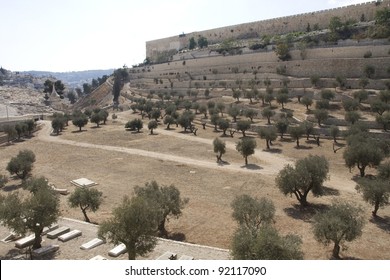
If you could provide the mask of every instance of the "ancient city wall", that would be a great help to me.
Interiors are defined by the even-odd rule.
[[[390,7],[390,0],[384,0],[380,2],[372,2],[333,9],[314,12],[266,20],[224,27],[174,36],[146,42],[146,56],[153,60],[160,52],[172,50],[178,50],[188,46],[189,39],[192,37],[205,36],[210,44],[221,42],[227,39],[234,38],[238,39],[253,38],[258,38],[264,35],[278,34],[282,34],[299,31],[305,31],[308,25],[312,27],[317,24],[320,29],[326,28],[329,24],[330,19],[335,16],[339,17],[344,21],[350,19],[360,21],[363,14],[366,21],[370,21],[374,19],[376,11],[385,7]]]

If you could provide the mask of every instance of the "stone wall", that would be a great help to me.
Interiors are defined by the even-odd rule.
[[[388,69],[390,65],[389,45],[377,45],[373,46],[322,48],[308,49],[306,59],[302,60],[298,50],[291,52],[292,60],[284,62],[279,60],[273,51],[230,56],[213,56],[159,64],[143,67],[134,68],[130,70],[131,87],[145,90],[166,91],[173,90],[179,92],[186,92],[191,89],[203,90],[207,88],[213,89],[217,88],[224,89],[236,88],[238,80],[242,81],[242,88],[249,88],[254,79],[259,89],[264,88],[263,82],[265,78],[271,79],[273,88],[280,88],[282,79],[288,76],[290,80],[289,87],[299,89],[312,87],[310,77],[317,74],[321,79],[320,83],[321,87],[334,87],[336,77],[339,76],[347,79],[347,86],[353,89],[360,88],[359,81],[364,75],[364,68],[369,65],[374,66],[376,71],[375,76],[370,80],[369,89],[385,89],[385,80],[389,78]],[[369,51],[373,54],[371,58],[363,58],[364,54]],[[286,72],[284,76],[279,74],[277,69],[283,68]]]
[[[264,35],[283,34],[299,31],[305,31],[308,25],[312,27],[317,24],[320,29],[326,28],[329,24],[330,19],[335,16],[340,17],[343,22],[350,19],[360,21],[362,15],[364,15],[366,21],[373,21],[376,11],[385,7],[390,7],[390,0],[384,0],[381,2],[370,2],[333,9],[314,12],[266,20],[224,27],[174,36],[146,42],[146,56],[154,59],[158,53],[174,49],[179,50],[187,46],[191,37],[197,38],[200,36],[206,37],[210,44],[221,42],[227,39],[234,38],[238,39],[253,38],[258,38]]]

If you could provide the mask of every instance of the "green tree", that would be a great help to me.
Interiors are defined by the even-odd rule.
[[[93,212],[96,212],[99,208],[102,202],[102,195],[103,193],[94,188],[80,187],[76,188],[74,192],[72,193],[68,199],[69,205],[73,208],[80,207],[81,210],[84,216],[85,221],[89,223],[90,223],[90,219],[87,215],[87,210],[89,210]]]
[[[340,250],[345,242],[350,242],[361,236],[364,223],[364,218],[362,209],[355,206],[350,203],[344,202],[334,202],[327,211],[318,213],[314,217],[313,229],[314,235],[317,241],[322,243],[326,246],[333,242],[334,244],[332,255],[333,259],[340,259]]]
[[[376,121],[383,126],[384,131],[387,131],[390,126],[390,112],[387,112],[381,115],[377,116],[376,117]]]
[[[236,102],[240,102],[239,100],[242,95],[242,93],[240,89],[232,89],[232,97],[238,101]]]
[[[289,52],[289,47],[287,43],[283,42],[279,42],[276,46],[275,53],[277,54],[278,58],[282,60],[283,61],[289,60],[291,57],[291,56]]]
[[[226,119],[222,118],[218,120],[218,128],[222,130],[223,132],[223,136],[224,136],[228,135],[226,133],[227,129],[229,129],[230,125],[230,123],[228,119]]]
[[[11,175],[16,174],[17,177],[23,180],[24,180],[29,176],[31,172],[33,167],[33,163],[35,162],[35,154],[30,150],[24,149],[26,150],[19,151],[18,155],[16,157],[12,157],[8,164],[6,169],[10,172]]]
[[[273,203],[270,199],[262,197],[263,198],[257,199],[245,194],[236,197],[231,204],[233,211],[232,215],[234,220],[242,227],[249,230],[253,234],[251,235],[256,235],[257,231],[262,227],[272,224],[274,220],[275,211],[275,207]]]
[[[79,127],[79,131],[81,131],[82,127],[84,127],[88,122],[88,116],[86,114],[79,112],[81,111],[77,111],[73,113],[72,118],[72,122],[75,126]]]
[[[304,128],[301,126],[290,126],[288,130],[289,133],[292,138],[296,140],[297,148],[299,148],[299,140],[305,132]]]
[[[158,122],[154,120],[150,121],[148,124],[148,129],[152,132],[150,132],[153,136],[153,130],[157,128],[158,126]]]
[[[304,132],[306,135],[306,139],[309,140],[310,134],[312,134],[314,130],[314,126],[313,123],[312,123],[308,121],[303,121],[305,122],[302,122],[300,126],[302,127]]]
[[[272,118],[275,114],[275,110],[274,112],[273,110],[269,108],[265,108],[261,113],[263,117],[267,118],[267,122],[270,126],[271,122],[271,116]]]
[[[253,119],[256,115],[257,117],[257,111],[251,108],[249,108],[244,111],[245,117],[249,118],[252,123],[253,121]]]
[[[287,131],[289,126],[289,123],[287,119],[285,118],[281,118],[283,119],[278,120],[275,125],[275,126],[280,134],[281,138],[282,140],[284,135]]]
[[[166,237],[167,233],[165,226],[170,217],[178,218],[182,215],[182,211],[189,200],[188,198],[182,198],[178,189],[174,185],[166,186],[159,186],[156,181],[146,182],[144,187],[136,186],[134,190],[137,197],[145,200],[157,215],[157,227],[159,236]]]
[[[345,114],[345,119],[346,121],[351,123],[352,125],[361,119],[361,116],[359,112],[355,111],[347,111]]]
[[[306,106],[307,111],[309,111],[309,105],[310,107],[313,103],[313,102],[312,98],[308,97],[309,96],[304,96],[303,98],[302,96],[301,103]]]
[[[263,127],[258,130],[258,133],[261,138],[261,139],[265,139],[266,142],[266,146],[269,151],[270,148],[270,144],[272,144],[272,141],[276,140],[277,136],[276,128],[274,127]]]
[[[386,103],[380,100],[374,100],[370,103],[371,111],[376,113],[380,115],[382,115],[387,109],[388,111],[390,107],[389,104]]]
[[[189,41],[189,49],[191,50],[196,48],[197,44],[194,37],[191,37]]]
[[[247,137],[243,138],[238,142],[236,146],[236,150],[244,157],[245,161],[245,165],[248,165],[248,156],[249,156],[255,153],[256,144],[256,140],[252,138],[245,138]]]
[[[32,133],[36,127],[36,124],[34,120],[30,119],[28,120],[25,121],[25,122],[27,126],[28,137],[29,135],[30,137]]]
[[[7,135],[7,139],[8,143],[16,137],[17,133],[17,132],[14,125],[4,125],[3,128],[4,131]]]
[[[374,179],[368,178],[361,178],[358,182],[356,189],[358,192],[362,194],[364,201],[374,206],[374,211],[373,209],[372,214],[375,218],[377,216],[377,212],[379,208],[389,204],[390,190],[390,183],[388,179],[386,180],[379,177]]]
[[[123,243],[126,247],[129,260],[135,260],[137,256],[144,256],[148,253],[153,250],[157,242],[156,236],[157,222],[157,214],[154,208],[150,207],[149,203],[139,197],[134,197],[131,199],[124,197],[122,203],[115,208],[112,213],[112,217],[106,221],[102,222],[99,227],[98,234],[99,238],[108,239],[115,244]]]
[[[323,89],[321,92],[321,98],[326,100],[330,100],[329,101],[334,99],[335,97],[334,91],[333,93],[332,91],[327,89]]]
[[[318,124],[318,126],[322,127],[321,126],[321,123],[328,119],[329,114],[327,110],[323,109],[318,109],[314,111],[314,115],[317,120]]]
[[[43,229],[52,225],[56,222],[60,214],[59,205],[59,198],[48,185],[45,179],[37,178],[42,183],[39,188],[34,188],[34,192],[30,192],[29,195],[20,195],[16,191],[4,197],[0,196],[0,219],[3,225],[11,229],[16,233],[22,235],[26,235],[27,232],[32,232],[35,236],[34,242],[31,249],[37,249],[41,247]],[[26,188],[29,189],[28,184],[35,184],[35,177],[26,182]]]
[[[302,240],[299,236],[291,234],[282,237],[273,227],[267,226],[269,227],[262,227],[254,237],[248,229],[241,228],[234,233],[232,244],[232,253],[233,259],[246,260],[257,260],[261,259],[268,260],[298,260],[303,259],[303,253],[301,249]]]
[[[366,65],[364,68],[364,73],[366,76],[366,77],[370,79],[374,77],[376,70],[374,66],[370,65]]]
[[[276,97],[277,102],[282,105],[282,109],[284,109],[284,104],[286,104],[289,100],[288,95],[287,93],[279,92]]]
[[[379,98],[382,102],[386,103],[386,104],[390,102],[390,90],[382,90],[384,91],[380,91]]]
[[[175,124],[176,122],[175,118],[174,118],[170,115],[166,115],[168,116],[165,116],[164,120],[164,124],[168,126],[167,127],[166,129],[168,130],[170,129],[170,125]]]
[[[126,66],[122,67],[124,68],[118,68],[118,69],[114,71],[114,75],[113,94],[114,98],[113,99],[114,102],[118,102],[118,99],[121,91],[124,85],[129,79],[129,74],[128,70]]]
[[[56,117],[52,120],[51,124],[54,131],[58,136],[59,134],[64,128],[64,122],[62,118],[60,117]]]
[[[226,153],[226,143],[220,139],[219,138],[215,138],[213,141],[213,145],[214,153],[216,153],[217,161],[217,163],[222,162],[222,155]]]
[[[186,111],[182,113],[178,119],[178,124],[184,129],[185,133],[191,126],[195,116],[194,115],[191,111]]]
[[[99,127],[100,122],[102,121],[101,114],[97,113],[93,113],[91,116],[90,120],[91,122],[96,124],[96,127]]]
[[[368,99],[368,92],[365,90],[360,90],[358,91],[357,91],[353,93],[353,97],[357,100],[358,100],[359,104],[363,101]]]
[[[302,206],[308,206],[307,197],[310,191],[316,196],[323,194],[323,182],[328,178],[329,166],[328,162],[324,156],[315,156],[309,155],[308,157],[298,160],[295,164],[295,168],[288,164],[280,171],[275,180],[280,191],[285,195],[290,195],[294,194]]]
[[[139,134],[140,131],[143,127],[143,123],[141,119],[137,118],[127,122],[125,125],[125,129],[128,129],[132,131],[136,130]]]
[[[243,137],[247,137],[246,136],[245,132],[250,129],[251,125],[251,122],[246,120],[238,120],[236,124],[237,130],[241,131],[243,135]]]
[[[233,122],[237,122],[237,115],[238,117],[240,113],[240,109],[236,106],[234,105],[230,107],[229,106],[228,113],[233,119]]]
[[[205,36],[200,36],[198,39],[198,46],[201,48],[208,47],[208,42],[207,38],[203,37]]]
[[[340,134],[340,130],[337,126],[333,125],[329,128],[329,134],[333,137],[334,143],[337,143],[337,138]]]
[[[354,111],[358,109],[359,107],[359,102],[355,99],[345,99],[342,101],[342,105],[345,111]]]
[[[343,157],[348,168],[358,167],[361,177],[365,177],[365,170],[367,166],[374,167],[379,165],[383,158],[383,151],[377,145],[373,145],[373,139],[362,133],[358,133],[360,134],[352,135],[347,138],[348,144],[345,150],[344,149]]]

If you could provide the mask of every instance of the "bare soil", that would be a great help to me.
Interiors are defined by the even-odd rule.
[[[283,234],[293,233],[301,236],[303,243],[302,247],[305,259],[329,259],[331,252],[331,246],[326,247],[315,241],[311,228],[311,219],[315,212],[324,209],[334,199],[343,199],[352,201],[366,208],[366,223],[362,237],[353,242],[347,244],[349,250],[341,252],[344,258],[370,259],[390,259],[390,207],[378,210],[379,219],[371,220],[371,206],[365,203],[355,189],[353,178],[357,176],[358,170],[349,171],[344,165],[342,157],[343,148],[334,154],[331,140],[322,139],[320,148],[310,140],[301,140],[301,148],[297,149],[294,142],[289,139],[274,141],[271,151],[265,151],[265,141],[255,137],[258,145],[255,155],[249,157],[249,166],[244,166],[244,160],[235,149],[235,144],[242,135],[235,133],[234,138],[228,137],[221,138],[227,142],[227,151],[223,158],[227,164],[218,165],[213,151],[212,140],[223,133],[216,132],[209,125],[204,131],[199,124],[198,136],[188,133],[183,133],[181,128],[166,129],[162,124],[155,131],[155,135],[150,135],[145,127],[140,134],[124,130],[124,123],[130,119],[141,116],[127,112],[117,113],[118,119],[114,121],[110,119],[106,124],[97,129],[94,124],[88,124],[81,133],[75,126],[70,126],[59,136],[51,135],[50,122],[42,122],[42,130],[34,137],[25,141],[0,147],[0,170],[4,170],[10,158],[23,149],[30,149],[37,155],[33,174],[46,176],[57,188],[67,188],[71,193],[75,188],[69,181],[79,178],[85,177],[98,183],[97,188],[104,194],[104,201],[98,212],[88,214],[94,223],[99,223],[110,216],[112,210],[125,195],[131,196],[135,186],[154,180],[163,185],[174,184],[180,191],[182,196],[190,199],[181,218],[169,220],[167,227],[172,236],[179,236],[187,242],[229,249],[231,241],[236,225],[231,216],[232,212],[230,204],[236,195],[247,194],[257,197],[267,196],[274,202],[276,209],[275,226]],[[275,177],[285,164],[292,163],[297,159],[305,157],[310,154],[324,155],[330,162],[330,180],[326,181],[327,195],[320,197],[313,197],[309,195],[308,199],[312,206],[304,210],[300,209],[295,198],[282,196],[275,184]],[[62,216],[81,220],[83,216],[79,209],[70,208],[67,202],[67,196],[61,196],[61,206]],[[13,179],[1,190],[2,194],[17,190],[21,192],[19,180]],[[257,118],[256,122],[263,122]]]

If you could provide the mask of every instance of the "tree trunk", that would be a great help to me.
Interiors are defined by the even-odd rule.
[[[245,157],[245,165],[248,165],[248,159],[247,158],[249,157],[245,156],[244,159]]]
[[[374,207],[374,211],[372,213],[373,216],[376,217],[377,217],[377,212],[379,208],[379,203],[380,202],[376,201]]]
[[[166,220],[164,219],[159,223],[158,228],[158,233],[159,237],[163,237],[163,238],[167,237],[168,233],[166,229],[165,228],[165,224]]]
[[[86,213],[86,209],[88,208],[84,208],[80,207],[84,216],[85,220],[85,222],[86,222],[90,223],[90,219],[88,217]]]
[[[128,254],[128,260],[135,260],[136,256],[136,252],[134,246],[130,246],[126,245],[127,250]]]
[[[34,242],[32,248],[33,250],[41,248],[42,237],[41,236],[42,230],[39,230],[35,232],[35,237]]]
[[[363,166],[364,167],[359,167],[358,165],[358,168],[360,172],[360,176],[363,177],[365,176],[365,167]]]
[[[335,242],[334,249],[333,247],[332,257],[335,259],[340,259],[339,253],[340,251],[340,246],[338,242]]]
[[[299,147],[299,138],[296,138],[296,142],[298,149]]]
[[[266,144],[268,151],[270,148],[269,141],[267,140],[266,139]]]

